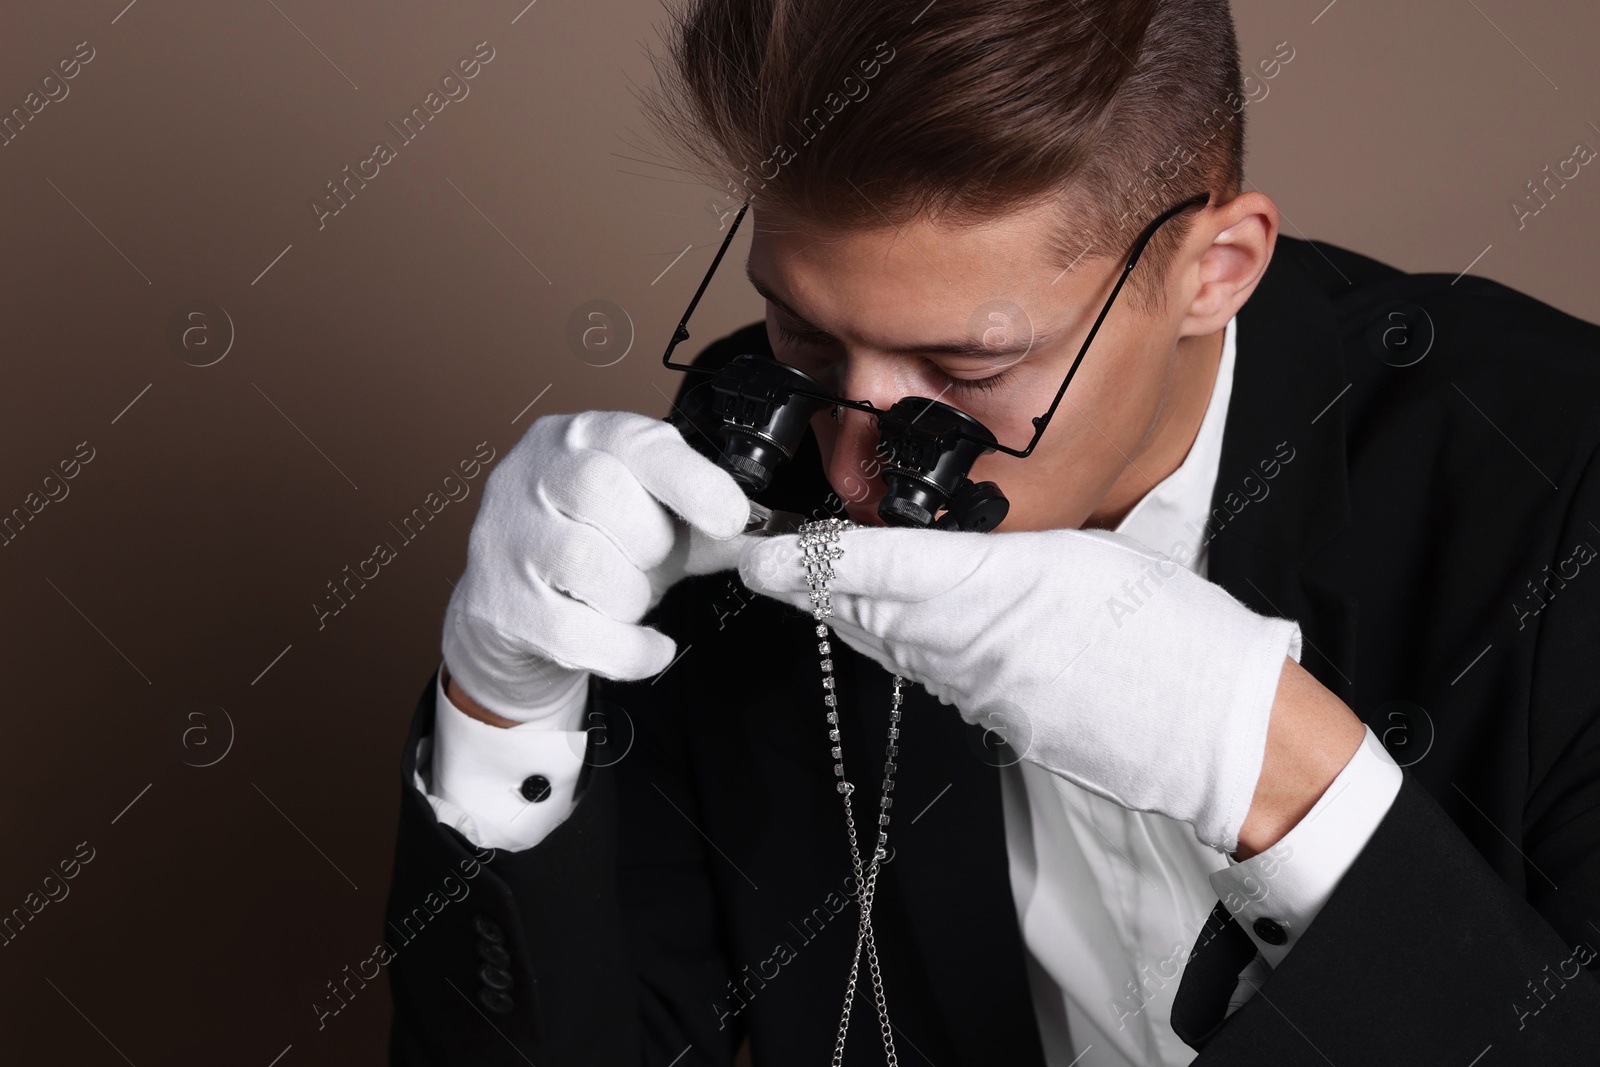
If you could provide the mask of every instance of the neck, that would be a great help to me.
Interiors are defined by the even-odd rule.
[[[1085,521],[1082,528],[1114,529],[1149,491],[1181,466],[1188,456],[1209,405],[1221,359],[1226,329],[1205,336],[1181,338],[1177,345],[1169,398],[1146,436],[1144,445],[1131,456],[1131,462]]]

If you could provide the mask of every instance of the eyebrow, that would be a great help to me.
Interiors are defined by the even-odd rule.
[[[1030,338],[1005,345],[989,345],[979,341],[965,339],[886,348],[885,351],[908,354],[944,354],[977,358],[999,359],[1021,355],[1034,348],[1043,347],[1055,339],[1055,332],[1033,333]],[[828,332],[816,326],[793,308],[757,277],[747,261],[745,268],[747,279],[758,294],[796,321],[804,329],[829,338]]]

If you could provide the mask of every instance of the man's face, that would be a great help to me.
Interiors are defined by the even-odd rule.
[[[748,264],[750,279],[767,299],[766,329],[776,358],[815,376],[828,391],[886,409],[905,395],[935,398],[979,420],[1007,447],[1025,448],[1033,433],[1032,418],[1045,412],[1113,286],[1128,248],[1097,250],[1070,266],[1050,260],[1043,236],[1051,222],[1042,206],[976,226],[953,228],[922,220],[897,228],[827,232],[771,214],[758,216]],[[1221,346],[1220,328],[1208,337],[1184,335],[1195,323],[1183,285],[1186,252],[1169,269],[1167,311],[1141,315],[1125,283],[1034,453],[1026,461],[992,451],[973,464],[972,481],[996,481],[1012,505],[1002,529],[1021,530],[1115,524],[1127,508],[1182,460],[1203,413]],[[871,416],[845,408],[836,422],[827,409],[811,419],[827,476],[854,521],[881,525],[875,509],[884,492]],[[1130,247],[1143,223],[1130,229],[1125,244]]]

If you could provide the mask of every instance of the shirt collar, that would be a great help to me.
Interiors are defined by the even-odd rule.
[[[1230,319],[1224,330],[1223,349],[1208,405],[1194,440],[1183,462],[1169,475],[1149,490],[1132,508],[1115,530],[1175,559],[1187,559],[1191,568],[1204,575],[1202,552],[1207,543],[1205,524],[1217,478],[1225,422],[1232,390],[1236,346],[1237,316]]]

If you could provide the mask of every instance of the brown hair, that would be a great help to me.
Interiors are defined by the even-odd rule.
[[[1079,258],[1123,257],[1145,225],[1166,208],[1202,191],[1212,191],[1214,204],[1237,194],[1242,179],[1243,125],[1238,48],[1228,0],[717,0],[692,0],[673,16],[667,35],[670,62],[652,57],[662,89],[642,98],[646,117],[684,169],[741,200],[840,229],[900,224],[922,215],[955,225],[982,222],[1051,198],[1059,205],[1059,223],[1050,246],[1063,268]],[[1159,283],[1194,215],[1188,211],[1161,227],[1123,294],[1148,311],[1161,306]]]

